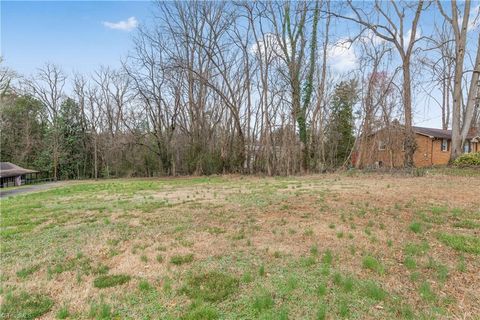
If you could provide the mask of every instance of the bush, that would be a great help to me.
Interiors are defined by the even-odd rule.
[[[468,153],[464,154],[457,158],[454,162],[455,165],[462,167],[479,166],[480,168],[480,152],[475,152],[477,153]]]

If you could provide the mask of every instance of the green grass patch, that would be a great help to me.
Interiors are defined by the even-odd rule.
[[[192,254],[188,254],[184,255],[175,255],[171,257],[170,262],[175,265],[180,265],[190,263],[194,260],[194,255]]]
[[[430,284],[428,282],[424,281],[421,285],[419,289],[419,294],[422,299],[428,302],[433,302],[436,300],[436,296],[432,289],[431,288]]]
[[[414,222],[409,225],[409,230],[415,233],[421,233],[423,231],[423,227],[421,223],[419,222]]]
[[[385,270],[384,266],[383,266],[379,260],[372,256],[368,255],[363,258],[362,263],[363,268],[371,270],[379,274],[384,274]]]
[[[322,258],[321,262],[326,265],[329,266],[331,266],[333,261],[333,255],[331,251],[332,250],[326,250]]]
[[[94,287],[99,288],[105,288],[112,287],[124,284],[130,281],[131,277],[128,275],[123,275],[119,274],[121,275],[106,275],[100,276],[94,279]]]
[[[252,306],[252,308],[256,314],[260,314],[265,311],[270,309],[273,308],[273,307],[275,303],[271,293],[265,290],[261,290],[261,292],[260,292],[253,297]]]
[[[88,315],[88,317],[92,319],[105,320],[115,319],[116,315],[113,310],[111,306],[103,301],[103,297],[98,303],[94,301],[94,302],[91,303],[90,308]]]
[[[412,270],[416,268],[417,266],[415,259],[411,256],[406,256],[404,260],[404,264],[407,269]]]
[[[404,251],[406,255],[419,256],[425,255],[428,251],[430,247],[428,243],[429,242],[424,241],[420,243],[407,243],[405,246]]]
[[[347,318],[349,317],[351,313],[351,309],[349,304],[346,300],[342,300],[338,302],[338,313],[341,318]]]
[[[139,290],[144,291],[149,291],[153,289],[153,288],[147,280],[141,280],[138,285]]]
[[[387,296],[387,292],[381,288],[382,287],[375,282],[370,280],[365,282],[362,286],[361,291],[364,295],[371,299],[379,301],[384,300]]]
[[[17,294],[7,294],[1,306],[0,314],[2,319],[19,319],[26,320],[35,319],[50,311],[54,304],[53,300],[44,294],[21,292]]]
[[[189,309],[186,314],[181,317],[181,320],[214,320],[219,318],[219,312],[212,306],[205,304],[206,303],[194,302],[189,308]]]
[[[40,267],[39,265],[35,265],[33,266],[27,267],[19,270],[19,271],[16,272],[17,277],[24,279],[28,277],[30,275],[34,273],[40,269]]]
[[[323,303],[320,303],[317,309],[316,318],[314,319],[319,320],[325,320],[327,317],[327,311],[328,309],[326,304],[322,302]]]
[[[67,319],[70,315],[70,314],[69,310],[67,306],[63,306],[57,311],[56,316],[56,318],[59,319]]]
[[[457,228],[470,229],[475,229],[480,228],[480,223],[478,223],[472,220],[463,220],[453,224],[453,226]]]
[[[327,285],[323,282],[319,284],[316,290],[316,291],[319,297],[320,296],[325,296],[327,293]]]
[[[234,293],[238,288],[239,284],[239,280],[236,278],[227,274],[215,271],[192,275],[188,277],[186,284],[181,290],[191,298],[196,299],[200,299],[206,301],[213,302],[225,300],[230,295]]]
[[[441,242],[450,247],[458,251],[475,254],[480,255],[480,238],[474,236],[454,234],[442,233],[438,233],[437,237]]]

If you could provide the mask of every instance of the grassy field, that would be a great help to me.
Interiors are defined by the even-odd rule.
[[[440,173],[419,177],[370,174],[335,174],[286,178],[269,178],[234,176],[164,179],[130,179],[93,182],[72,182],[58,188],[1,200],[1,319],[262,319],[430,319],[447,318],[480,319],[480,174],[459,175]]]

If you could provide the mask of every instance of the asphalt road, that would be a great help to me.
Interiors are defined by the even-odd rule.
[[[50,182],[48,183],[26,186],[19,188],[15,188],[11,189],[7,188],[1,188],[0,191],[0,198],[5,198],[17,195],[22,194],[40,191],[46,190],[59,185],[59,183],[57,182]]]

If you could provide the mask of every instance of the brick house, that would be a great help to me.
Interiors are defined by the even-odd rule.
[[[366,137],[360,138],[355,155],[352,160],[356,167],[402,167],[404,163],[403,130],[403,125],[395,124],[390,127],[381,129]],[[450,159],[451,147],[451,130],[446,130],[413,126],[417,148],[414,154],[414,165],[417,167],[426,167],[438,165],[447,165]],[[464,153],[475,152],[480,152],[480,131],[473,127],[468,133],[466,142],[464,146]]]

